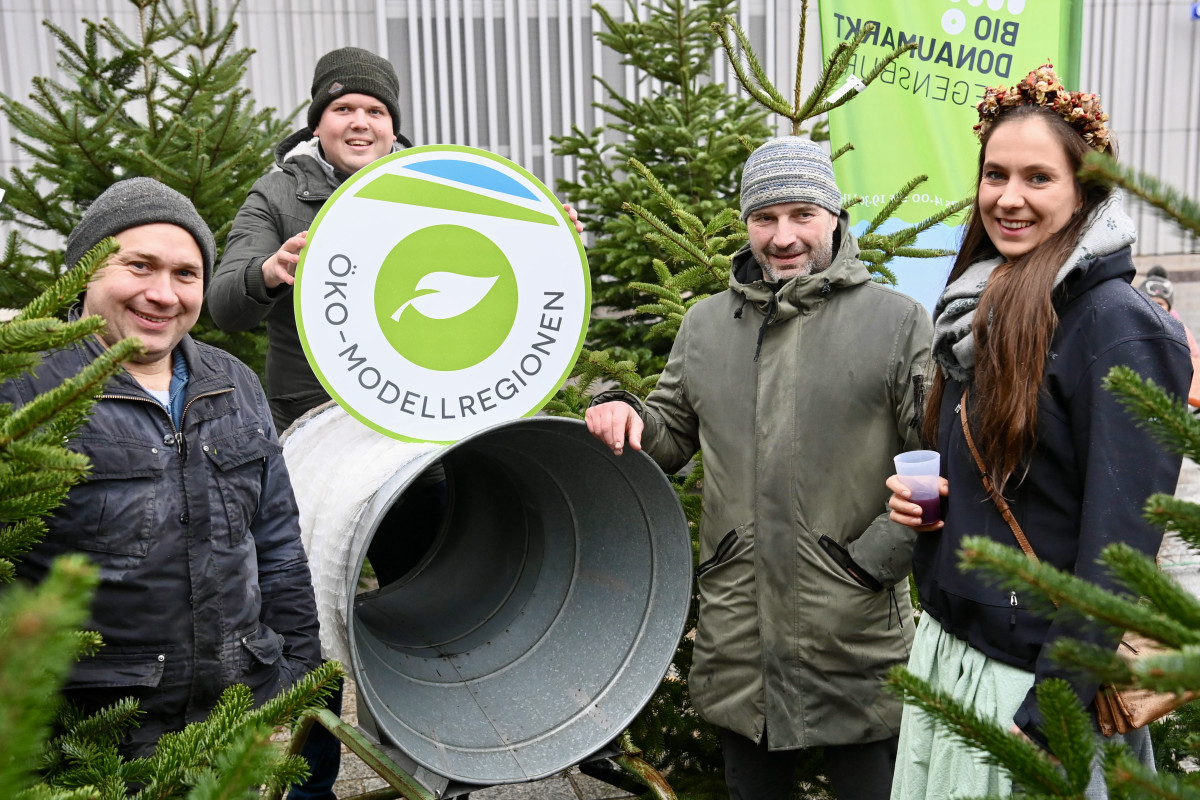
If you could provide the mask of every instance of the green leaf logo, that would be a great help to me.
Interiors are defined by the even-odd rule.
[[[392,321],[398,321],[405,309],[410,307],[425,316],[434,319],[448,319],[461,315],[480,303],[495,284],[497,277],[481,278],[449,272],[433,272],[422,277],[416,288],[420,293],[399,307],[391,316]]]
[[[460,370],[479,364],[493,354],[506,339],[516,319],[518,292],[516,276],[503,251],[485,235],[464,226],[444,224],[419,229],[397,243],[381,265],[374,289],[374,306],[380,330],[397,353],[418,366],[444,372]]]

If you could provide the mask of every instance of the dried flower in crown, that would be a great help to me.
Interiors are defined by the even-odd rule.
[[[973,128],[981,139],[1004,109],[1025,104],[1047,106],[1057,113],[1094,149],[1103,153],[1109,146],[1108,115],[1103,111],[1098,96],[1092,93],[1071,92],[1062,85],[1052,65],[1047,63],[1029,73],[1026,78],[1011,89],[1001,86],[987,88],[977,108],[980,120]]]

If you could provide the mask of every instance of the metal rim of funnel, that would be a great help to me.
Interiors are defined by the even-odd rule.
[[[413,726],[392,711],[375,684],[376,673],[393,667],[375,659],[368,668],[360,662],[377,658],[380,643],[361,632],[355,596],[347,598],[346,618],[354,677],[359,686],[360,701],[388,739],[425,768],[453,780],[477,784],[517,783],[547,777],[587,758],[620,733],[648,701],[667,672],[683,629],[691,597],[692,555],[685,517],[669,481],[648,456],[633,451],[616,458],[577,421],[539,417],[503,423],[475,434],[423,458],[422,469],[436,460],[444,464],[450,481],[456,480],[457,461],[496,459],[501,451],[519,462],[507,477],[518,489],[513,505],[530,505],[520,492],[535,484],[551,495],[556,485],[560,503],[591,505],[587,510],[555,508],[544,513],[569,516],[577,553],[572,554],[570,579],[548,602],[567,610],[548,622],[544,619],[531,627],[532,649],[501,665],[495,672],[479,672],[453,685],[460,695],[450,705],[468,709],[494,724],[495,740],[492,744],[438,741],[439,732]],[[593,602],[630,607],[629,598],[595,601],[621,591],[622,576],[594,574],[597,558],[628,565],[634,559],[649,564],[639,619],[620,622],[625,651],[616,655],[602,653],[590,655],[607,664],[611,673],[599,678],[582,674],[563,677],[567,685],[545,688],[568,697],[572,710],[534,733],[515,734],[507,726],[521,727],[519,723],[497,722],[488,716],[503,713],[486,693],[495,689],[487,683],[507,684],[496,675],[549,666],[565,672],[585,672],[559,652],[565,644],[553,638],[578,632],[583,609],[569,607],[590,594]],[[613,509],[613,516],[642,520],[644,542],[583,541],[583,537],[609,538],[580,530],[582,524],[596,524],[605,501],[595,494],[606,481],[625,509]],[[538,465],[514,452],[531,437],[572,450],[564,475],[536,474]],[[392,509],[419,476],[414,474],[388,481],[379,491],[388,499],[376,507]],[[404,579],[408,586],[447,543],[447,530],[441,530],[432,551]],[[541,535],[552,557],[561,562],[568,557],[546,530],[526,530],[531,539]],[[365,545],[348,564],[350,586],[356,586],[368,550]],[[538,590],[517,586],[524,573],[512,576],[512,602],[528,601]],[[457,670],[468,664],[475,651],[444,655],[440,662]],[[402,647],[385,655],[411,665],[418,656]],[[402,679],[424,691],[434,684],[418,673]],[[462,765],[477,756],[493,766],[473,772]],[[365,543],[374,540],[386,515],[374,517]],[[580,477],[583,462],[605,476]],[[590,612],[599,624],[610,609],[598,608]],[[581,490],[593,496],[577,501],[563,498]],[[605,551],[641,546],[641,551],[623,553]],[[592,686],[573,686],[573,678],[593,682]],[[563,697],[543,703],[565,707]],[[617,587],[595,587],[608,581]]]

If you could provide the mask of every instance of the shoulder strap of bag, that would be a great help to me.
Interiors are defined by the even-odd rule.
[[[969,387],[964,387],[959,408],[961,422],[967,444],[981,475],[983,485],[1003,518],[1011,529],[1020,547],[1033,562],[1040,561],[1011,511],[1007,502],[995,489],[994,485],[985,468],[970,431],[967,410]]]

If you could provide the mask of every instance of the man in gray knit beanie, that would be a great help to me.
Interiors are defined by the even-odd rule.
[[[841,193],[837,186],[831,161],[821,146],[811,140],[793,136],[770,139],[754,151],[744,166],[741,185],[741,217],[747,224],[751,250],[767,277],[773,281],[822,272],[831,265],[833,253],[833,236],[841,210]]]
[[[719,734],[730,800],[788,800],[793,794],[796,767],[805,754],[821,748],[824,772],[839,800],[885,800],[890,794],[903,704],[882,687],[888,669],[906,663],[914,627],[906,595],[915,535],[881,513],[895,454],[920,447],[921,400],[929,367],[932,321],[913,299],[873,281],[840,208],[841,196],[825,149],[806,139],[789,136],[769,140],[750,155],[742,172],[740,203],[749,243],[730,258],[729,288],[689,307],[654,391],[643,400],[622,391],[603,392],[586,412],[587,428],[616,454],[642,449],[669,473],[687,465],[702,445],[705,473],[697,575],[698,619],[688,686],[693,707]]]
[[[139,177],[116,182],[93,201],[69,236],[64,263],[74,267],[88,251],[110,236],[120,247],[94,275],[83,295],[81,316],[103,316],[108,326],[99,336],[109,346],[129,336],[141,339],[146,351],[125,364],[126,369],[150,391],[170,388],[176,348],[198,320],[215,253],[215,242],[210,230],[189,199],[153,178]]]
[[[113,743],[126,759],[152,756],[162,736],[209,716],[226,688],[242,683],[261,705],[321,663],[315,598],[301,539],[298,508],[259,380],[252,370],[231,355],[189,336],[200,314],[215,248],[212,234],[188,198],[148,177],[116,182],[92,203],[68,238],[67,263],[76,264],[95,246],[110,236],[120,247],[92,275],[73,318],[104,320],[96,336],[45,351],[36,370],[0,384],[0,403],[15,409],[60,386],[127,337],[139,339],[143,349],[122,361],[67,446],[90,460],[90,473],[47,518],[47,535],[19,560],[18,576],[40,582],[58,557],[71,551],[85,555],[98,574],[87,627],[102,634],[105,644],[99,655],[79,658],[63,687],[63,698],[89,715],[126,697],[139,703],[137,725],[121,730]]]

